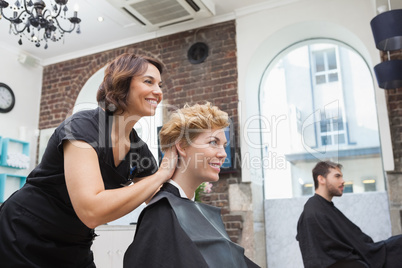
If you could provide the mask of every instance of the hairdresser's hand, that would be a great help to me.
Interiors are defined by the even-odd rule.
[[[170,179],[173,175],[176,169],[178,158],[178,154],[175,146],[173,146],[165,152],[165,153],[158,171],[163,179],[163,183]]]

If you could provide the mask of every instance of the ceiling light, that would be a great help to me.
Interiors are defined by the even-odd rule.
[[[364,182],[362,183],[367,184],[372,184],[376,182],[374,179],[367,179],[362,181]]]
[[[30,1],[24,0],[16,0],[14,6],[9,6],[9,2],[2,0],[0,0],[0,15],[10,22],[10,34],[20,35],[20,39],[18,42],[21,46],[22,42],[21,37],[23,35],[29,40],[35,43],[35,47],[40,47],[40,42],[46,42],[45,49],[48,47],[46,43],[50,40],[54,42],[59,41],[63,37],[64,33],[71,33],[77,27],[77,33],[80,33],[80,25],[81,19],[77,18],[78,10],[78,5],[76,5],[73,17],[67,18],[66,13],[68,10],[67,4],[68,0],[54,0],[54,3],[51,3],[51,9],[46,8],[45,2],[41,0]],[[62,21],[66,21],[69,20],[70,29],[66,30],[61,24]],[[7,16],[3,13],[8,6],[12,15]]]
[[[98,19],[99,22],[103,22],[104,20],[105,19],[101,16],[99,16]]]

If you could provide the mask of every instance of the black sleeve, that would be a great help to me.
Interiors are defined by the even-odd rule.
[[[208,266],[196,246],[185,233],[180,226],[174,213],[169,203],[166,199],[162,199],[145,209],[138,223],[134,240],[127,250],[124,256],[124,268],[146,267],[147,268],[169,268],[173,267],[178,268],[207,268]]]
[[[87,118],[76,118],[72,117],[65,120],[64,124],[63,124],[57,129],[55,133],[58,137],[59,142],[57,146],[59,151],[62,152],[63,150],[62,145],[64,140],[78,140],[83,141],[87,143],[94,148],[98,155],[100,153],[99,148],[106,146],[100,143],[104,142],[105,131],[99,128],[99,124],[95,120],[91,120]]]

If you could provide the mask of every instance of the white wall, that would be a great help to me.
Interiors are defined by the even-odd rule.
[[[0,70],[0,82],[4,83],[11,87],[16,97],[16,102],[14,108],[8,113],[0,113],[0,136],[10,138],[19,139],[30,142],[30,169],[17,169],[5,167],[0,167],[0,173],[8,173],[20,175],[26,175],[32,170],[35,165],[38,132],[39,112],[42,83],[42,67],[33,65],[34,58],[28,58],[26,63],[19,62],[18,59],[22,54],[18,50],[17,43],[15,49],[5,47],[0,41],[0,57],[1,61]],[[13,185],[9,190],[6,183],[6,190],[13,191]]]

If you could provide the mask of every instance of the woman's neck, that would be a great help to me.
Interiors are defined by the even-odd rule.
[[[113,115],[113,120],[111,134],[111,139],[115,164],[116,166],[124,159],[130,148],[130,134],[136,122],[127,120],[123,113],[122,115]]]
[[[172,178],[171,179],[179,185],[183,190],[188,198],[191,199],[194,197],[195,191],[199,185],[201,183],[196,182],[191,178],[193,178],[192,174],[188,174],[188,172],[186,172],[186,168],[182,167],[178,167],[175,172]]]
[[[133,128],[137,121],[130,120],[127,116],[127,115],[123,113],[124,114],[115,114],[113,115],[112,134],[117,140],[122,141],[127,140],[129,143],[129,140],[130,134]]]

